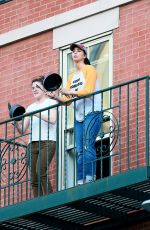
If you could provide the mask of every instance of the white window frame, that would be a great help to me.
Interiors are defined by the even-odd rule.
[[[109,31],[109,32],[98,35],[91,38],[84,39],[83,41],[77,41],[77,43],[81,43],[85,44],[86,47],[99,43],[107,41],[109,41],[109,80],[108,87],[112,86],[113,72],[113,36],[112,31]],[[67,55],[71,52],[68,45],[64,47],[60,48],[60,75],[62,76],[63,80],[63,85],[61,86],[65,87],[67,82]],[[61,171],[59,175],[59,187],[60,189],[64,189],[65,188],[64,181],[63,173],[64,169],[64,165],[62,165],[64,161],[63,162],[64,157],[64,153],[63,152],[64,148],[63,144],[64,136],[64,131],[65,123],[63,111],[61,111],[60,117],[62,126],[61,129],[61,134],[62,140],[60,152],[62,153],[60,162],[59,168],[61,168]],[[69,179],[67,187],[72,187],[74,183],[72,182],[70,182],[74,180],[74,178],[70,178],[70,174],[69,177]],[[73,147],[69,145],[67,149],[71,149]],[[70,128],[72,127],[67,127]]]

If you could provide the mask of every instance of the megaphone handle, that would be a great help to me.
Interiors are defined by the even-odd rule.
[[[11,105],[8,101],[8,109],[10,110],[11,109]]]
[[[40,87],[40,86],[36,84],[37,89],[38,88],[44,92],[47,92],[45,90]]]

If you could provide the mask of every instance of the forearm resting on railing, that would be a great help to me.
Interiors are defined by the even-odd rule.
[[[38,118],[43,120],[52,124],[56,123],[56,113],[57,113],[56,109],[51,109],[49,112],[49,115],[48,112],[48,111],[42,111],[44,112],[34,114],[34,116],[36,116]]]
[[[67,101],[72,99],[72,96],[70,96],[66,94],[63,93],[63,96],[59,96],[58,93],[54,92],[48,92],[47,90],[46,95],[52,99],[53,99],[59,102],[60,103],[62,103],[67,102]],[[65,105],[70,105],[71,103],[71,102],[67,104]],[[63,89],[58,90],[61,92],[62,90]]]

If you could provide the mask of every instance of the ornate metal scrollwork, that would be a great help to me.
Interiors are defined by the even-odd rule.
[[[92,132],[92,127],[95,121],[96,122],[99,118],[99,116],[102,116],[102,125],[98,134],[98,139],[102,141],[103,143],[103,139],[105,138],[109,138],[109,146],[108,144],[106,145],[102,143],[101,146],[101,148],[100,150],[103,156],[105,156],[105,153],[110,153],[114,148],[117,142],[119,130],[119,126],[118,121],[116,117],[113,113],[109,111],[105,111],[103,114],[103,116],[101,113],[97,113],[96,117],[92,120],[91,121],[87,128],[86,132],[87,132],[91,133],[88,135],[91,136],[95,134],[93,133]]]
[[[17,142],[7,141],[6,143],[6,140],[2,140],[1,142],[0,140],[0,167],[1,187],[10,186],[15,184],[19,182],[24,176],[27,170],[27,147],[24,145]]]
[[[105,113],[103,115],[103,124],[99,133],[99,137],[102,139],[106,137],[109,138],[110,142],[109,140],[109,145],[105,146],[107,145],[102,145],[101,148],[102,153],[105,153],[112,152],[112,151],[114,148],[117,142],[119,133],[119,124],[117,118],[113,113],[109,111],[105,111]]]

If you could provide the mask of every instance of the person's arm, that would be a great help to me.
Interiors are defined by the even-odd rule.
[[[89,94],[93,92],[94,92],[95,84],[96,84],[97,76],[96,70],[93,66],[89,65],[91,66],[87,66],[84,70],[83,68],[83,73],[85,77],[85,84],[83,89],[75,92],[76,94],[77,92],[77,96],[83,96],[87,94]]]
[[[78,97],[83,96],[87,94],[89,94],[93,92],[94,92],[95,85],[96,83],[97,75],[96,71],[94,67],[90,65],[91,66],[87,66],[83,69],[83,73],[85,77],[85,84],[83,89],[81,90],[76,91],[71,89],[70,91],[70,84],[71,84],[70,82],[71,78],[68,79],[70,80],[68,80],[66,89],[61,89],[60,92],[65,95],[69,95],[74,97]]]
[[[72,97],[71,96],[71,94],[72,90],[64,88],[61,88],[59,92],[63,95],[67,97],[68,98]]]
[[[67,85],[66,83],[66,88],[62,88],[60,89],[60,93],[65,96],[64,99],[65,101],[70,100],[71,100],[72,96],[76,96],[74,95],[72,95],[73,90],[70,89],[71,83],[73,77],[73,73],[69,75],[71,76],[68,77]]]
[[[38,118],[43,120],[47,122],[51,122],[49,123],[54,124],[56,121],[56,112],[57,114],[56,109],[50,109],[49,114],[48,111],[42,111],[44,112],[34,114],[34,116],[38,117]]]
[[[47,91],[45,94],[52,99],[53,99],[59,102],[60,103],[67,102],[67,101],[72,99],[72,95],[70,95],[70,89],[69,91],[70,85],[70,78],[67,83],[66,90],[65,88],[61,88],[56,91],[50,92]],[[59,94],[60,93],[64,96],[59,96]],[[72,103],[68,103],[65,105],[69,105]]]
[[[59,102],[65,102],[66,101],[65,98],[59,96],[58,93],[54,92],[56,91],[50,92],[47,91],[45,94],[50,98],[55,100]],[[60,92],[62,91],[60,90],[59,90]]]
[[[72,102],[68,102],[66,101],[68,101],[72,99],[72,95],[69,96],[69,97],[66,95],[61,96],[57,95],[54,97],[53,95],[52,97],[50,93],[46,94],[51,96],[49,96],[49,97],[56,100],[57,102],[62,103],[63,106],[63,103],[64,103],[65,103],[64,106],[65,105],[69,106]],[[66,103],[67,102],[66,104],[65,101]]]
[[[22,121],[20,125],[20,123],[16,121],[15,124],[15,125],[17,129],[20,134],[24,134],[28,128],[30,123],[30,118],[29,117],[25,117],[23,121]]]

